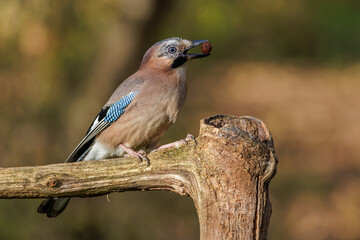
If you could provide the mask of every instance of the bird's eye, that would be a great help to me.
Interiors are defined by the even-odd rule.
[[[168,50],[169,53],[172,54],[176,53],[177,51],[176,47],[169,47]]]

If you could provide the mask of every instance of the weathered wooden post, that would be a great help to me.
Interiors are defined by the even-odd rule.
[[[131,190],[167,190],[192,197],[198,213],[200,225],[200,240],[237,239],[241,240],[260,239],[266,239],[267,230],[271,214],[271,204],[269,198],[269,182],[276,172],[277,158],[275,154],[272,138],[270,133],[262,121],[249,117],[238,117],[218,115],[201,120],[200,132],[195,142],[191,140],[178,148],[174,148],[153,152],[148,156],[152,164],[148,168],[145,163],[140,164],[132,158],[113,159],[99,161],[59,164],[32,167],[0,168],[0,198],[19,198],[70,197],[84,197]]]

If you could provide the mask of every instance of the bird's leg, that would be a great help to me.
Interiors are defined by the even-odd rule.
[[[150,161],[149,160],[146,156],[146,152],[142,150],[141,150],[138,152],[137,152],[130,148],[122,144],[117,145],[124,150],[127,154],[127,155],[132,156],[138,158],[140,162],[145,161],[147,164],[148,167],[150,165]]]
[[[183,139],[167,144],[157,147],[156,150],[162,150],[174,147],[178,148],[183,145],[187,143],[189,141],[194,141],[196,145],[196,141],[193,135],[189,134],[188,133],[185,139]]]

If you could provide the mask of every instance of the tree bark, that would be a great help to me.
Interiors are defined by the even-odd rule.
[[[34,198],[57,197],[85,197],[132,190],[169,190],[184,196],[192,197],[198,213],[200,225],[200,240],[237,239],[241,240],[260,239],[266,239],[271,213],[271,204],[269,198],[269,182],[276,172],[277,160],[271,135],[263,122],[251,117],[239,117],[217,115],[201,120],[200,132],[195,141],[189,141],[179,147],[156,151],[148,155],[151,163],[148,168],[145,162],[140,164],[133,158],[110,159],[99,161],[56,164],[32,167],[0,168],[0,198]]]

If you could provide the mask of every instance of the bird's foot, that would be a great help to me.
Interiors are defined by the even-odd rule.
[[[194,136],[190,134],[187,134],[186,138],[184,139],[167,144],[157,147],[156,150],[162,150],[174,147],[178,148],[183,145],[190,141],[194,141],[196,145],[197,143]]]
[[[146,152],[143,150],[141,150],[137,152],[130,148],[122,144],[119,144],[119,148],[120,147],[128,154],[125,154],[125,157],[131,156],[134,157],[138,158],[138,159],[140,163],[144,161],[147,163],[147,166],[150,166],[150,162],[146,155]]]

